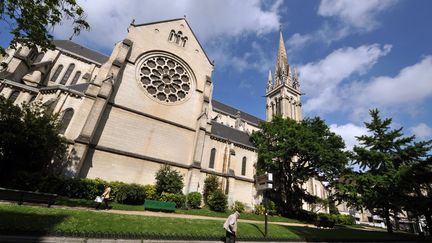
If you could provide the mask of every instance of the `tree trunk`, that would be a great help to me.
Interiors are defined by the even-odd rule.
[[[427,211],[424,215],[426,219],[427,227],[428,227],[429,235],[432,236],[432,217],[431,212]]]
[[[389,233],[393,233],[393,231],[392,224],[391,224],[389,211],[387,208],[385,211],[385,217],[387,229],[388,234]]]
[[[395,216],[394,218],[395,222],[395,230],[398,231],[400,230],[399,217]]]

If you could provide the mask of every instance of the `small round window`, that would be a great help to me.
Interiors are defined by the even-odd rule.
[[[138,67],[138,79],[148,95],[153,99],[160,102],[171,104],[182,101],[188,98],[191,91],[193,82],[192,82],[190,73],[182,64],[170,57],[159,55],[158,55],[145,58]]]

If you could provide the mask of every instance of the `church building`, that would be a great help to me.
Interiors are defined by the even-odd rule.
[[[44,53],[22,46],[15,50],[9,48],[3,62],[8,64],[7,69],[0,71],[0,94],[18,104],[25,102],[41,102],[49,112],[58,113],[63,125],[61,131],[68,143],[68,164],[63,173],[68,176],[87,178],[101,178],[108,181],[122,181],[127,183],[154,184],[156,172],[166,163],[184,175],[184,193],[197,191],[202,193],[205,177],[213,174],[219,177],[230,206],[236,201],[242,201],[250,210],[261,201],[262,195],[256,190],[255,179],[257,156],[255,146],[248,140],[251,132],[256,131],[263,120],[212,98],[213,88],[212,72],[214,67],[186,20],[183,18],[143,24],[130,24],[126,38],[116,44],[109,57],[68,40],[52,41],[56,48]],[[289,65],[282,34],[280,33],[275,72],[269,72],[266,91],[266,120],[270,121],[275,114],[298,120],[302,120],[298,73]],[[312,194],[326,199],[327,193],[321,182],[311,178],[303,187]],[[305,204],[303,209],[327,212],[326,208],[321,209]]]

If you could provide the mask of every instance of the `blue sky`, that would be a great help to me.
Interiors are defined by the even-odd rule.
[[[355,142],[354,136],[366,133],[363,122],[368,119],[368,109],[379,108],[384,116],[393,118],[395,127],[403,126],[406,135],[416,134],[422,140],[432,138],[432,35],[432,1],[426,0],[332,0],[310,1],[252,0],[248,1],[214,0],[142,1],[138,0],[118,1],[107,1],[103,0],[79,1],[88,15],[91,31],[82,33],[74,41],[109,55],[114,43],[126,37],[126,29],[133,18],[136,24],[181,17],[185,16],[210,58],[215,60],[215,69],[213,74],[214,88],[213,97],[231,106],[265,119],[265,88],[269,69],[274,71],[280,27],[282,29],[288,54],[289,63],[300,71],[300,90],[306,94],[302,96],[303,116],[319,116],[324,119],[333,131],[341,135],[350,148]],[[55,28],[55,35],[57,39],[67,38],[71,32],[70,24],[65,23]],[[0,44],[4,46],[7,40],[2,30]]]

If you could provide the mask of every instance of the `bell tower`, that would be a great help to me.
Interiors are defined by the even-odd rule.
[[[291,66],[288,63],[288,59],[283,38],[282,31],[280,31],[279,45],[278,49],[277,58],[274,74],[274,80],[273,78],[271,70],[269,70],[266,92],[266,120],[271,121],[274,115],[279,115],[285,118],[290,118],[299,121],[302,119],[301,112],[300,92],[298,74],[296,70],[292,70]]]

